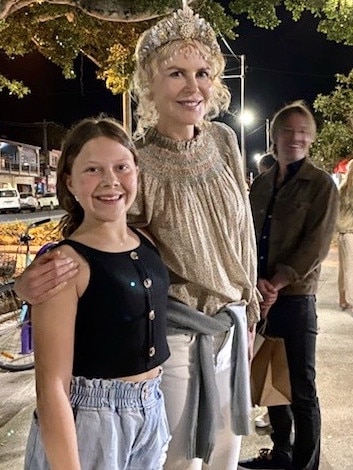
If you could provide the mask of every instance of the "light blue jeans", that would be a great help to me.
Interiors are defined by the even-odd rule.
[[[113,380],[94,379],[90,380],[80,377],[73,378],[71,386],[71,401],[75,418],[81,466],[82,470],[161,470],[165,461],[170,435],[165,411],[163,395],[159,387],[161,379],[161,375],[157,378],[136,383]],[[50,470],[42,444],[38,420],[34,415],[27,444],[25,460],[25,470]]]

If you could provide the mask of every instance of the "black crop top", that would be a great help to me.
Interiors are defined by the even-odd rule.
[[[90,269],[90,278],[87,288],[79,300],[75,328],[73,375],[89,378],[113,378],[139,374],[147,371],[163,363],[170,356],[166,338],[166,309],[169,281],[168,272],[159,255],[158,251],[150,241],[139,232],[135,231],[140,239],[140,246],[132,251],[117,253],[103,252],[69,239],[63,240],[59,245],[65,244],[71,246],[88,261]]]

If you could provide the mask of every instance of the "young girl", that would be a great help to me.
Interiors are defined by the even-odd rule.
[[[26,470],[62,469],[69,470],[128,470],[139,469],[154,470],[162,468],[169,439],[163,396],[159,388],[161,377],[161,364],[170,356],[166,340],[166,308],[169,280],[167,271],[155,247],[148,238],[138,231],[127,226],[126,215],[136,196],[138,172],[136,150],[121,126],[111,118],[85,119],[69,133],[62,150],[57,173],[57,189],[60,205],[68,212],[61,223],[62,232],[65,238],[59,245],[62,253],[72,258],[79,267],[79,275],[60,292],[32,309],[36,366],[37,408],[28,439],[25,463]]]

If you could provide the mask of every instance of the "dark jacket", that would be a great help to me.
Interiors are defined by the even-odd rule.
[[[284,185],[279,189],[274,203],[269,241],[267,272],[269,280],[277,272],[282,273],[292,282],[280,291],[280,295],[298,295],[315,294],[317,289],[321,263],[327,255],[335,225],[338,209],[338,191],[332,179],[327,173],[313,165],[309,160],[305,159],[297,173]],[[273,192],[278,166],[277,162],[271,169],[257,177],[251,186],[250,197],[253,213],[257,241],[259,244],[259,239]]]

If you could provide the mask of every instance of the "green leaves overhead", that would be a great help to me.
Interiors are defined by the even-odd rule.
[[[280,20],[278,19],[277,14],[276,7],[282,4],[282,0],[264,0],[260,1],[256,0],[234,0],[230,2],[229,8],[234,15],[246,14],[247,18],[253,21],[257,26],[268,29],[273,29],[280,24]]]
[[[247,0],[231,0],[229,8],[234,15],[244,14],[256,25],[263,28],[273,29],[281,23],[278,17],[278,7],[283,6],[291,13],[294,21],[299,20],[302,14],[306,11],[319,18],[318,31],[324,33],[328,39],[343,43],[347,45],[353,45],[353,0]]]
[[[162,16],[182,6],[182,1],[168,0],[98,0],[67,0],[63,2],[59,0],[19,0],[15,2],[8,0],[0,0],[0,47],[9,57],[22,56],[36,50],[59,67],[66,78],[74,78],[74,61],[80,53],[96,63],[98,77],[104,80],[113,93],[120,93],[127,90],[134,64],[133,54],[138,36]],[[260,27],[272,29],[279,25],[278,9],[281,5],[291,12],[294,20],[298,20],[304,11],[309,11],[320,19],[318,29],[326,34],[328,38],[347,44],[353,44],[353,0],[230,0],[226,13],[218,0],[190,0],[190,6],[211,22],[217,33],[230,38],[236,37],[236,28],[241,15],[245,15]],[[25,91],[18,82],[11,92],[22,96]],[[2,77],[3,89],[12,82],[10,77]]]
[[[104,0],[92,2],[88,0],[60,2],[52,1],[40,1],[26,2],[20,0],[12,10],[11,2],[0,2],[0,14],[4,19],[0,19],[0,47],[9,57],[22,56],[36,50],[59,67],[67,79],[75,77],[74,61],[81,53],[97,65],[97,78],[105,80],[107,87],[114,93],[121,93],[127,90],[134,65],[134,50],[139,35],[162,16],[174,10],[176,6],[175,0],[137,0],[133,3],[125,0]],[[230,37],[234,37],[232,30],[238,22],[225,15],[223,8],[212,0],[193,2],[194,8],[211,21],[216,30]],[[27,91],[18,81],[11,91],[21,97]],[[9,88],[6,84],[11,84],[11,78],[2,76],[3,88]],[[4,7],[8,3],[8,10]]]
[[[30,92],[29,88],[24,85],[23,83],[16,80],[10,80],[0,74],[0,91],[1,93],[4,89],[8,89],[7,90],[10,95],[15,95],[19,98],[23,97]]]
[[[36,4],[30,8],[21,10],[8,18],[0,36],[0,48],[10,57],[26,54],[36,49],[44,56],[61,68],[66,79],[75,77],[74,68],[74,60],[79,54],[83,54],[96,64],[99,71],[109,65],[111,58],[111,51],[114,46],[119,45],[122,54],[115,54],[114,58],[122,64],[121,72],[130,71],[131,74],[134,47],[140,34],[147,26],[144,22],[134,23],[123,23],[104,21],[88,15],[77,9],[68,8],[62,5]],[[127,85],[121,87],[117,92],[123,92]],[[123,84],[126,78],[121,76]]]
[[[131,75],[134,67],[134,50],[139,35],[161,17],[182,6],[182,1],[168,0],[17,0],[0,0],[0,49],[10,57],[23,56],[36,50],[59,67],[66,78],[73,78],[75,74],[74,67],[75,59],[80,55],[87,57],[97,66],[97,77],[105,81],[106,86],[115,94],[128,90]],[[279,11],[284,8],[291,13],[294,21],[298,21],[304,12],[309,12],[318,18],[318,30],[326,35],[328,39],[353,46],[353,0],[231,0],[222,4],[227,5],[226,12],[218,0],[190,0],[189,5],[208,20],[218,33],[232,39],[236,37],[236,29],[240,20],[245,16],[259,27],[273,29],[280,24]],[[351,73],[346,77],[338,74],[336,89],[328,96],[319,95],[314,104],[315,110],[322,118],[322,128],[313,149],[313,158],[328,169],[348,154],[353,152],[353,137],[352,133],[353,117],[353,77]],[[0,78],[0,90],[22,97],[29,92],[28,88],[14,77],[8,77],[4,71]]]
[[[318,95],[314,103],[314,108],[322,120],[319,133],[316,141],[312,148],[311,155],[313,160],[319,165],[330,171],[334,168],[339,161],[350,156],[353,157],[353,70],[347,76],[340,74],[336,75],[336,79],[337,83],[335,89],[328,95]]]

